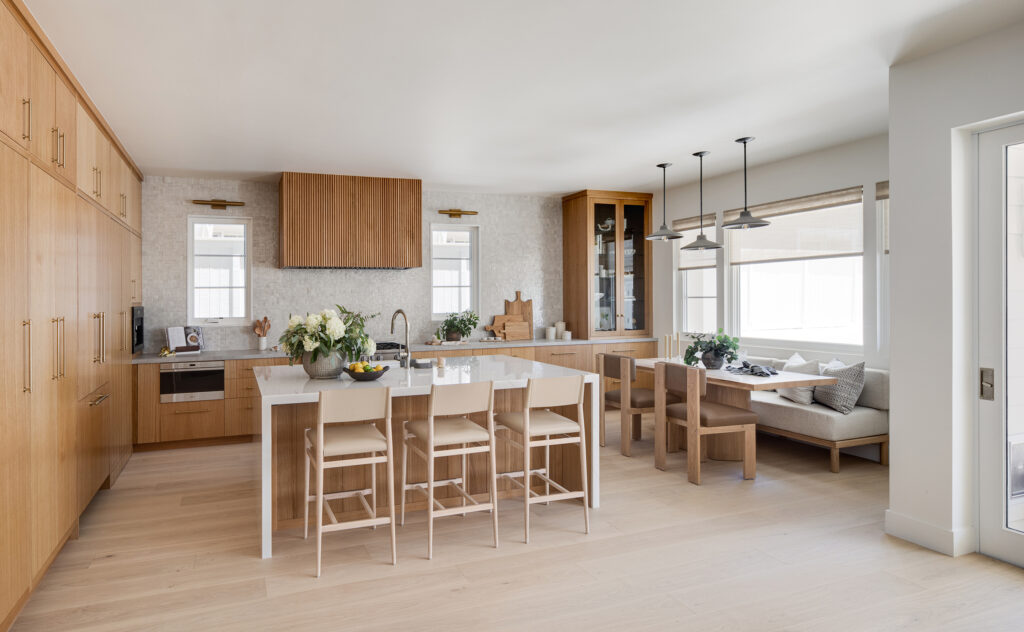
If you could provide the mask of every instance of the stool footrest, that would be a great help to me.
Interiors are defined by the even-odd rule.
[[[493,507],[492,503],[488,502],[470,506],[445,508],[433,511],[435,517],[442,517],[454,515],[463,515],[468,513],[491,510]]]
[[[364,528],[390,524],[392,517],[381,517],[377,518],[371,518],[333,523],[335,524],[323,525],[321,528],[323,532]]]
[[[582,499],[584,495],[582,491],[572,492],[544,495],[539,495],[529,498],[529,503],[532,504],[574,499],[578,498]]]

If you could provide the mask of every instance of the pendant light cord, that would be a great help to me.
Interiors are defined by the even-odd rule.
[[[743,143],[744,151],[744,211],[748,211],[748,202],[747,179],[747,142]]]
[[[667,226],[666,219],[666,206],[667,202],[666,199],[666,176],[667,168],[662,166],[663,174],[663,226]]]
[[[700,224],[700,234],[703,235],[703,163],[703,156],[699,156],[699,202]]]

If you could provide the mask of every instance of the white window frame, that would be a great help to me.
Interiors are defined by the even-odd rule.
[[[252,217],[235,217],[192,215],[188,217],[187,230],[187,257],[186,261],[187,273],[187,295],[186,299],[187,309],[187,325],[214,327],[221,326],[246,326],[252,322],[253,307],[252,302],[253,293],[252,282]],[[236,317],[215,319],[194,317],[194,228],[196,224],[237,224],[245,226],[245,263],[246,267],[245,278],[246,313],[243,317]]]
[[[726,292],[728,299],[729,331],[740,338],[742,347],[755,347],[769,349],[794,350],[863,356],[865,352],[864,336],[866,332],[862,332],[862,344],[833,343],[821,341],[792,340],[769,338],[759,338],[744,336],[740,326],[741,301],[740,290],[741,286],[739,277],[743,266],[731,264],[731,251],[734,246],[733,241],[734,230],[725,230],[725,246],[726,254],[724,267],[728,281]],[[869,282],[862,274],[862,294],[868,292]],[[866,313],[862,313],[862,329],[864,325]],[[862,251],[860,255],[863,262],[865,256]],[[763,230],[771,230],[769,226]],[[862,310],[866,308],[862,304]]]
[[[433,233],[435,230],[448,231],[468,230],[471,234],[470,263],[471,277],[470,292],[470,309],[479,315],[480,271],[479,258],[480,250],[480,226],[476,224],[432,223],[430,227],[430,264],[429,287],[431,307],[431,319],[435,322],[445,321],[449,313],[437,313],[433,311],[433,303],[434,253]]]

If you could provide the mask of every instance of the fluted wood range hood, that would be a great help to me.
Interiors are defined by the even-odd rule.
[[[337,268],[408,269],[422,266],[421,230],[422,182],[418,179],[406,179],[286,172],[281,175],[279,220],[280,242],[279,264],[281,268]]]

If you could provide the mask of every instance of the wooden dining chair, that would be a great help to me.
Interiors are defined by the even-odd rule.
[[[647,388],[633,387],[632,382],[636,380],[636,362],[634,358],[623,355],[603,353],[597,355],[600,388],[599,411],[600,425],[599,429],[600,445],[606,446],[606,410],[609,406],[620,410],[621,435],[620,440],[620,451],[625,456],[631,456],[632,441],[641,439],[642,414],[655,412],[655,391]],[[619,389],[606,390],[606,380],[618,381]],[[669,394],[670,403],[681,401],[674,395]]]
[[[321,575],[322,537],[324,532],[390,525],[392,564],[397,564],[397,553],[395,536],[394,477],[391,420],[391,397],[390,388],[330,390],[320,392],[316,427],[307,429],[304,435],[306,464],[304,516],[304,539],[309,537],[309,504],[314,501],[316,508],[316,577]],[[329,469],[370,466],[370,487],[362,489],[330,493],[324,493],[324,472]],[[330,505],[330,501],[357,497],[368,515],[365,519],[340,522]],[[389,513],[386,517],[377,517],[376,488],[376,469],[379,464],[385,464]],[[310,494],[310,471],[315,475],[315,495]],[[373,422],[382,419],[386,432],[382,435]],[[331,524],[324,525],[325,510]]]
[[[492,511],[494,547],[498,549],[498,518],[496,452],[493,381],[462,384],[433,385],[429,396],[427,419],[405,421],[403,433],[401,522],[404,526],[406,496],[409,491],[418,491],[425,494],[427,499],[427,557],[432,560],[434,518],[483,511]],[[489,502],[479,502],[470,494],[467,479],[468,454],[485,453],[489,455]],[[435,481],[435,461],[455,456],[461,457],[461,476]],[[426,462],[426,482],[408,483],[408,462],[409,450],[419,455]],[[435,491],[438,485],[450,485],[461,497],[461,506],[447,507],[435,498]],[[485,413],[487,426],[482,426],[466,416],[475,413]],[[422,450],[415,441],[423,445]]]
[[[655,464],[658,469],[667,469],[665,448],[669,443],[669,427],[674,424],[685,428],[688,477],[690,483],[701,485],[701,462],[704,457],[704,437],[713,434],[740,433],[744,434],[743,479],[754,479],[756,475],[756,434],[757,414],[747,409],[705,400],[707,381],[705,369],[670,363],[659,362],[655,366],[655,430],[657,434],[655,458]],[[685,401],[670,403],[670,396],[685,395]]]
[[[581,376],[574,376],[528,379],[524,409],[520,412],[513,411],[500,413],[495,417],[496,424],[521,436],[521,444],[509,437],[508,442],[523,455],[523,470],[506,472],[501,475],[523,489],[524,509],[524,542],[529,543],[530,525],[530,505],[565,500],[582,499],[585,533],[589,533],[589,525],[585,426],[583,422],[584,380]],[[572,491],[550,478],[549,466],[551,445],[578,445],[582,486],[582,491]],[[531,452],[534,447],[544,447],[544,468],[532,468]],[[570,419],[549,409],[562,406],[575,406],[576,420]],[[544,483],[544,493],[540,494],[532,489],[532,479],[535,477]],[[558,493],[551,493],[552,486]]]

